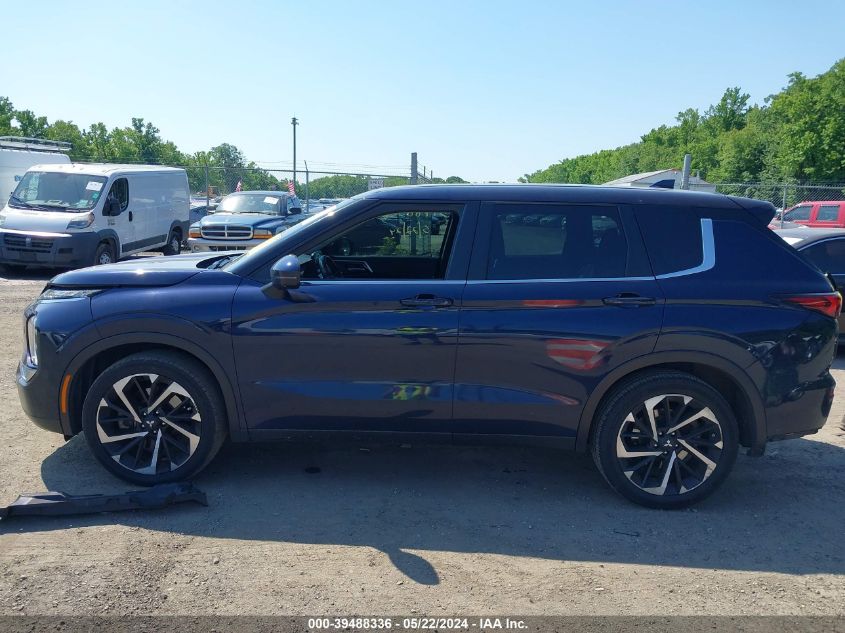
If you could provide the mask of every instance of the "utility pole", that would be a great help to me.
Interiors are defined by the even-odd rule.
[[[689,190],[689,185],[691,166],[691,154],[687,153],[684,156],[683,164],[681,185],[681,189],[685,190]]]
[[[418,183],[418,170],[417,153],[413,152],[411,155],[411,165],[410,184],[415,185]]]
[[[297,117],[292,117],[291,123],[293,130],[293,177],[294,187],[296,184],[296,172],[297,168],[296,153],[296,127],[299,123]]]

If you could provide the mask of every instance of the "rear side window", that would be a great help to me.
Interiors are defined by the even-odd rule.
[[[817,217],[818,221],[834,222],[838,220],[839,212],[839,204],[834,204],[832,205],[821,205]]]
[[[812,209],[812,205],[803,205],[794,208],[784,214],[784,220],[789,221],[806,221],[810,219]]]
[[[703,263],[703,255],[701,221],[697,212],[689,207],[642,206],[636,209],[636,215],[653,269],[654,274],[659,275],[673,273],[697,267]]]
[[[626,277],[627,273],[628,245],[618,208],[610,206],[548,205],[503,205],[497,205],[492,221],[489,252],[486,275],[487,279],[569,279]]]

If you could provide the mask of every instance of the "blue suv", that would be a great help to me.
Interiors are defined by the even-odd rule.
[[[767,202],[693,192],[575,186],[434,185],[381,189],[363,194],[310,217],[245,253],[208,253],[128,262],[68,272],[55,277],[25,313],[25,350],[16,379],[23,408],[36,424],[69,437],[83,432],[94,456],[113,474],[145,486],[194,476],[212,460],[223,442],[345,436],[522,442],[591,452],[599,471],[616,491],[639,504],[662,508],[684,507],[709,495],[729,474],[740,446],[760,456],[767,442],[814,433],[826,422],[835,389],[829,368],[835,353],[841,298],[826,276],[766,228],[775,211]]]

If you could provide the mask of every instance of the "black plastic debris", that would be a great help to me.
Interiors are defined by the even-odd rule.
[[[17,516],[58,516],[144,509],[158,509],[180,503],[195,502],[207,507],[207,499],[205,494],[190,483],[172,483],[157,485],[145,490],[130,491],[125,493],[108,495],[101,494],[91,495],[70,495],[60,492],[48,492],[20,495],[11,505],[0,509],[0,519],[5,520]]]

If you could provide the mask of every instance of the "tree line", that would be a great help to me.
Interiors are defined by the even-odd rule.
[[[675,125],[663,125],[642,136],[640,142],[567,159],[523,177],[520,181],[599,184],[631,174],[680,167],[685,153],[692,154],[692,169],[710,182],[817,183],[845,183],[845,59],[841,59],[820,76],[809,78],[798,71],[789,75],[788,85],[779,92],[766,98],[763,105],[749,105],[749,96],[737,87],[727,88],[719,102],[702,111],[691,108],[677,114]]]
[[[110,129],[103,123],[95,123],[86,128],[81,128],[72,121],[60,119],[52,122],[30,110],[16,109],[9,98],[0,96],[0,136],[18,136],[66,142],[71,144],[69,155],[72,161],[92,162],[154,164],[186,167],[191,191],[204,193],[206,185],[206,166],[208,170],[208,185],[224,193],[232,191],[239,180],[243,190],[286,190],[288,181],[248,160],[235,145],[223,143],[205,151],[187,153],[180,151],[173,142],[162,139],[159,129],[143,118],[133,117],[129,126]],[[336,175],[317,178],[309,183],[309,193],[312,198],[351,197],[368,189],[368,178],[359,176]],[[408,184],[408,178],[395,177],[385,179],[385,186]],[[446,179],[435,179],[434,182],[465,182],[460,178],[454,176]],[[303,182],[297,182],[296,187],[298,195],[303,196],[305,192]]]

